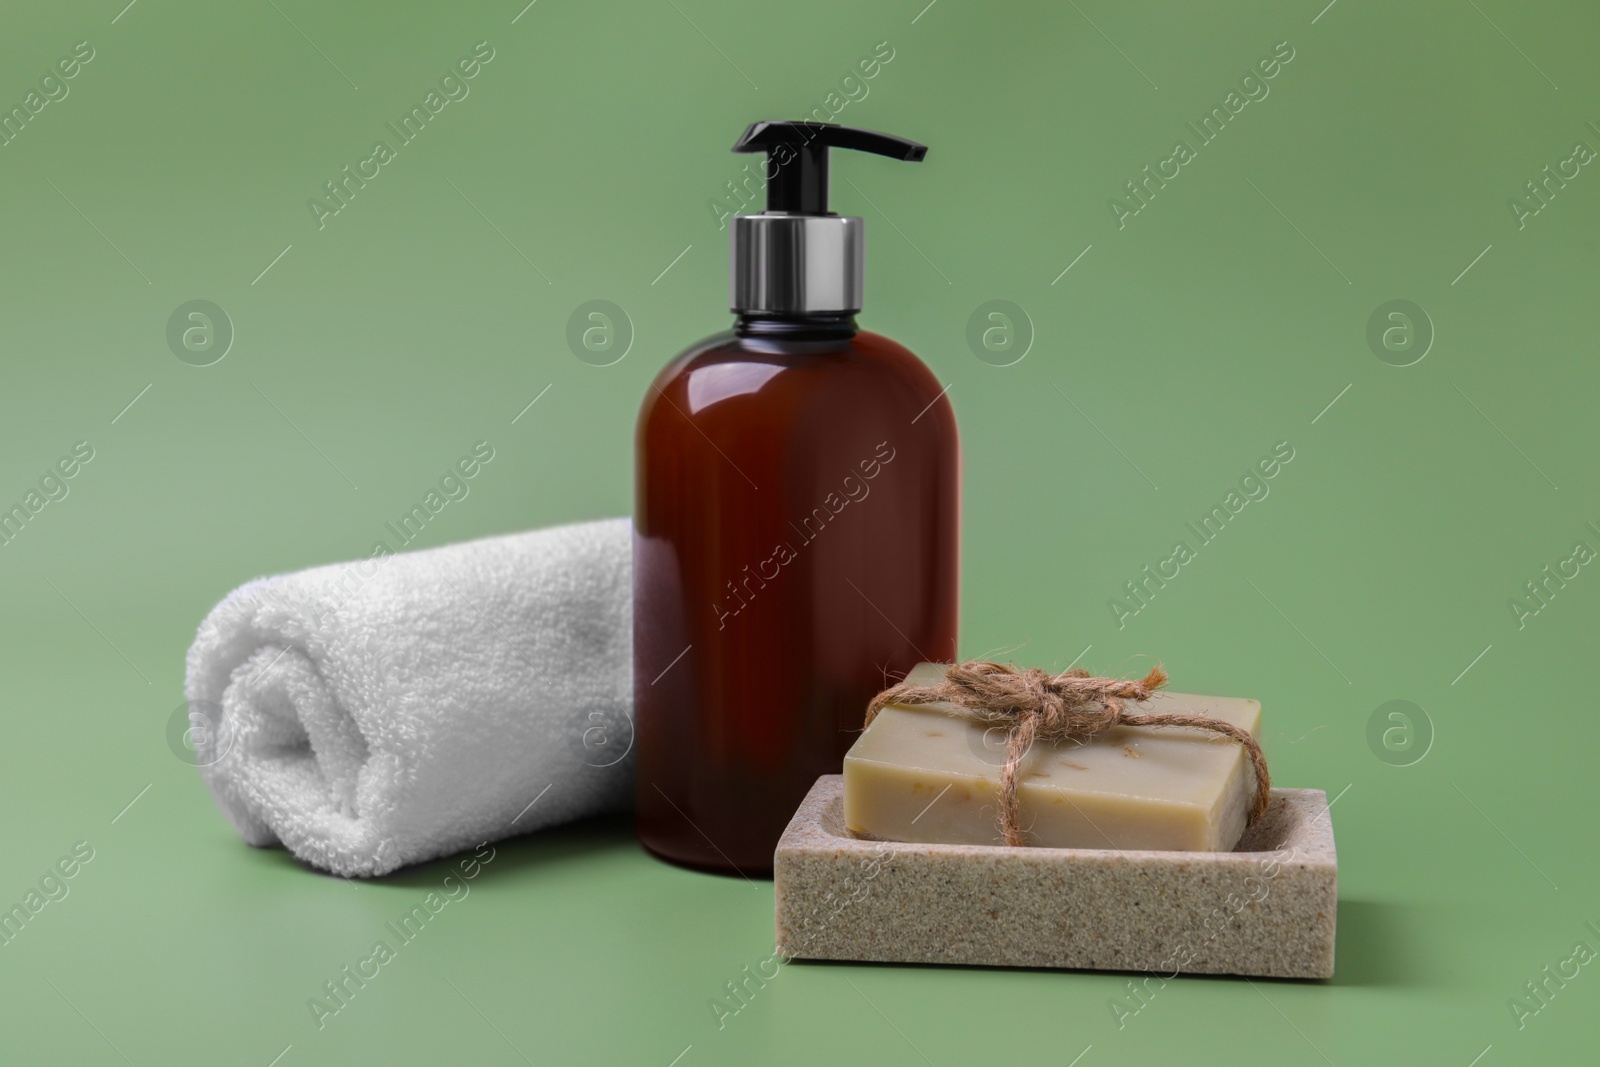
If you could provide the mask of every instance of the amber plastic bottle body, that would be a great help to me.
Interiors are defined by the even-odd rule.
[[[953,661],[957,642],[960,462],[954,414],[936,378],[911,352],[838,316],[795,320],[741,319],[735,332],[711,338],[681,355],[658,376],[643,404],[637,426],[634,561],[634,661],[638,836],[652,853],[682,865],[754,875],[770,873],[775,842],[817,776],[839,771],[871,697],[922,660]]]

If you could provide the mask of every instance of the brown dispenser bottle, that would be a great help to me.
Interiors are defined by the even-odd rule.
[[[925,147],[883,134],[826,124],[765,122],[750,126],[733,151],[767,153],[768,211],[732,218],[732,330],[691,347],[660,372],[642,405],[637,427],[633,575],[638,837],[653,854],[684,866],[749,875],[770,874],[778,836],[819,774],[838,773],[871,697],[923,660],[952,661],[956,655],[959,552],[959,446],[953,412],[937,379],[910,351],[883,336],[857,330],[864,255],[863,220],[827,212],[828,149],[850,148],[918,162]]]

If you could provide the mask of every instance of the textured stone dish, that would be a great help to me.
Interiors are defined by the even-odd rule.
[[[1321,790],[1273,789],[1270,809],[1231,852],[1131,851],[919,844],[859,839],[844,828],[841,775],[819,777],[781,838],[775,856],[777,954],[792,958],[1145,971],[1164,977],[1184,972],[1323,979],[1333,975],[1337,888],[1336,852],[1326,797]]]

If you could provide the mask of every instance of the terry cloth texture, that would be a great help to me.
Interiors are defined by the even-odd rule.
[[[246,841],[257,846],[282,845],[309,865],[347,876],[374,876],[478,844],[627,806],[632,792],[631,572],[629,519],[610,519],[338,564],[251,581],[227,596],[205,619],[188,654],[186,689],[195,759],[218,806]]]

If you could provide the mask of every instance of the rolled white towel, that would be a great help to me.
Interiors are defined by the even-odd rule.
[[[627,806],[632,790],[630,522],[616,518],[397,554],[254,580],[231,593],[206,617],[188,654],[186,689],[195,759],[217,804],[247,842],[257,846],[283,845],[308,864],[343,875],[372,876],[492,840]]]

